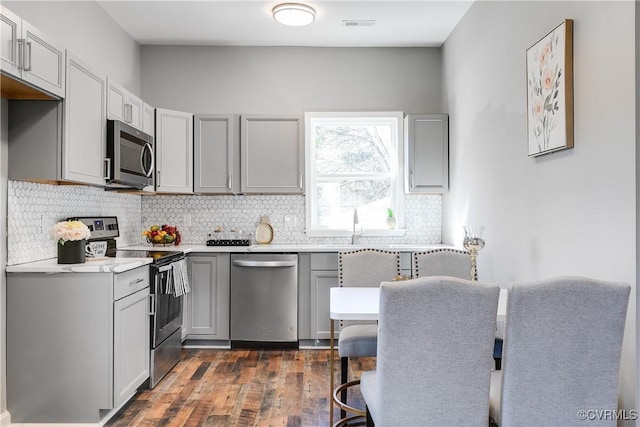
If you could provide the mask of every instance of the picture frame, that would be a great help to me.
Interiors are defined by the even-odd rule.
[[[526,50],[527,94],[527,140],[529,157],[534,157],[574,147],[573,85],[573,19],[565,19],[564,21]]]

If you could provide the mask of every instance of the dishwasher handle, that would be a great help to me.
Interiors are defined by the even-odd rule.
[[[234,260],[232,265],[239,267],[256,267],[271,268],[294,267],[297,265],[297,261],[264,261],[242,260]]]

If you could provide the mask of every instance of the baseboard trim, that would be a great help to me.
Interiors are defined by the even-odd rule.
[[[0,427],[4,427],[12,425],[11,424],[11,420],[10,413],[7,411],[3,411],[5,412],[0,413]]]

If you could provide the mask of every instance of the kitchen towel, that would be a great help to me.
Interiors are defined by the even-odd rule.
[[[173,294],[177,297],[181,296],[191,291],[187,271],[187,267],[185,259],[172,263],[172,273],[174,285]]]

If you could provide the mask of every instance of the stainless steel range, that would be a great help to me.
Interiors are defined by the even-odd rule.
[[[151,349],[150,360],[150,388],[154,387],[181,359],[181,332],[183,317],[183,296],[178,291],[181,272],[186,270],[185,256],[183,252],[177,251],[141,251],[119,250],[116,257],[145,257],[155,259],[151,265],[150,298]]]
[[[150,268],[150,302],[149,306],[150,324],[150,388],[154,387],[178,362],[181,358],[181,339],[183,296],[189,289],[186,273],[185,253],[178,251],[117,250],[115,238],[119,236],[117,217],[76,217],[72,219],[83,221],[89,228],[92,235],[90,242],[106,241],[107,245],[106,256],[122,258],[153,258]]]

